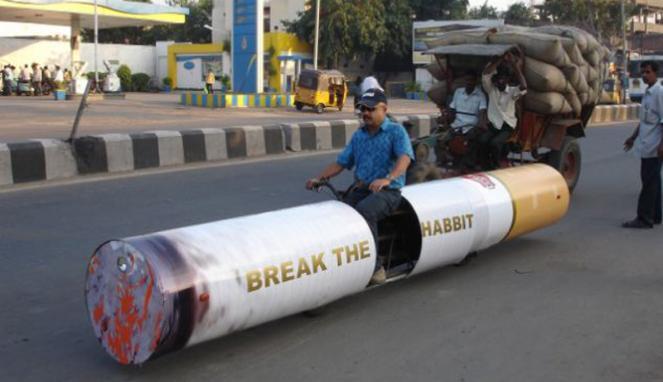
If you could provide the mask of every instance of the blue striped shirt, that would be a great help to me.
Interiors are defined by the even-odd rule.
[[[413,160],[414,156],[411,143],[407,133],[402,125],[385,118],[375,135],[370,135],[367,127],[363,126],[354,133],[349,143],[337,158],[337,163],[350,171],[355,167],[355,179],[359,180],[368,185],[377,179],[386,178],[400,156],[407,155]],[[392,181],[389,188],[402,188],[405,183],[405,175],[403,174]]]

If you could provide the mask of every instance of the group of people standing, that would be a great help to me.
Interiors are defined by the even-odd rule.
[[[41,95],[53,89],[61,88],[71,80],[71,72],[55,64],[53,71],[49,65],[41,67],[35,62],[31,66],[25,65],[20,69],[10,64],[4,66],[2,72],[2,94],[6,96],[24,93],[20,88],[31,89],[30,93],[37,95]]]

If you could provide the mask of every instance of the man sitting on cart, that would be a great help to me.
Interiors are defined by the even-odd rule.
[[[517,120],[515,102],[527,92],[527,84],[522,71],[523,61],[508,51],[504,56],[497,59],[488,64],[484,70],[482,78],[483,87],[489,98],[488,113],[489,127],[483,133],[479,139],[484,168],[489,169],[498,168],[501,159],[504,146],[517,126]],[[508,86],[509,82],[512,78],[512,73],[515,73],[515,77],[519,86]]]
[[[449,126],[452,133],[441,136],[436,149],[436,154],[438,158],[438,162],[446,162],[446,148],[449,142],[455,137],[462,136],[468,148],[468,151],[463,164],[466,166],[472,166],[476,165],[476,140],[481,133],[486,129],[487,117],[486,111],[487,105],[486,97],[481,88],[477,86],[478,78],[477,72],[470,70],[465,73],[465,86],[457,89],[454,93],[453,98],[448,108],[443,111],[446,121],[452,121]],[[474,128],[478,126],[480,129]]]

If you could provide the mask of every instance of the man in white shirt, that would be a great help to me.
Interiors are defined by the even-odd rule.
[[[63,83],[64,81],[64,73],[60,67],[56,65],[55,69],[56,69],[55,75],[54,76],[54,80],[56,83],[57,84]]]
[[[31,72],[26,63],[22,69],[21,69],[19,78],[21,82],[28,82],[28,84],[31,80]]]
[[[476,153],[477,149],[476,139],[486,128],[487,119],[486,114],[487,104],[486,97],[481,88],[477,86],[478,75],[475,71],[471,70],[465,74],[465,86],[455,90],[453,97],[448,109],[443,111],[443,118],[452,121],[449,125],[455,134],[449,134],[442,136],[436,148],[436,154],[439,163],[446,161],[445,154],[447,145],[454,135],[463,134],[468,145],[468,152],[464,157],[466,166],[474,166],[476,163]]]
[[[624,149],[627,151],[634,147],[641,160],[641,176],[642,188],[638,199],[637,218],[622,224],[623,228],[652,228],[654,224],[661,224],[662,220],[661,185],[661,171],[663,159],[663,129],[662,125],[663,119],[663,88],[657,82],[658,63],[654,61],[643,61],[640,65],[643,82],[648,85],[642,99],[640,111],[640,123],[632,135],[624,142]]]
[[[507,52],[504,56],[488,64],[484,70],[482,80],[484,90],[488,95],[488,113],[489,127],[480,138],[481,151],[485,168],[498,168],[504,145],[517,127],[517,118],[515,114],[515,102],[527,92],[527,84],[522,72],[522,60]],[[512,71],[515,75],[519,86],[508,86]],[[508,66],[499,66],[503,63]]]
[[[41,84],[42,82],[42,72],[38,64],[34,63],[33,62],[32,69],[32,85],[34,89],[34,94],[37,95],[41,95],[42,93],[42,88]]]
[[[362,96],[367,90],[372,89],[379,89],[380,91],[384,91],[384,90],[380,85],[376,78],[373,76],[367,76],[362,82],[360,88]]]

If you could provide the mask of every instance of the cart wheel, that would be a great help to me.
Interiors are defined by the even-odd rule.
[[[300,102],[295,102],[295,106],[296,110],[300,111],[302,110],[304,105]]]
[[[315,107],[315,109],[316,113],[321,114],[324,110],[324,105],[322,104],[317,104]]]
[[[406,184],[412,184],[421,183],[433,180],[436,180],[441,178],[440,170],[434,164],[422,162],[423,163],[418,163],[413,166],[408,170],[407,175]]]
[[[580,148],[575,138],[566,136],[563,141],[560,150],[554,150],[549,153],[548,160],[548,164],[558,170],[562,174],[566,181],[570,191],[572,192],[576,185],[580,176],[581,164],[581,153]]]

